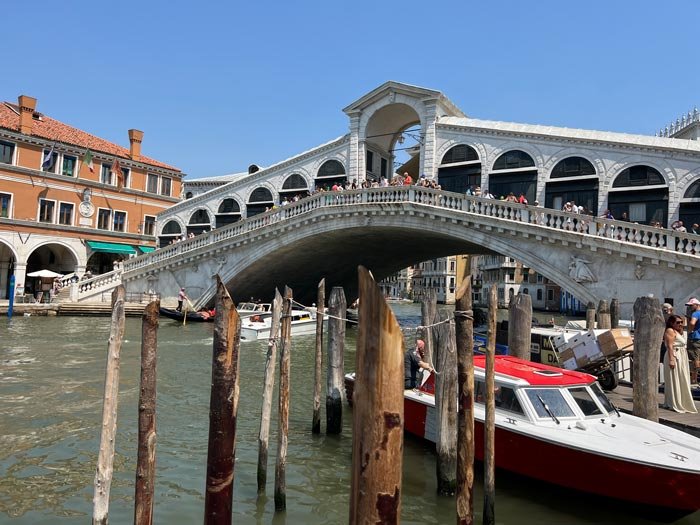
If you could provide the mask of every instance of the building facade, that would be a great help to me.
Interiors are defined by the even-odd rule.
[[[7,298],[10,276],[14,275],[18,291],[35,292],[39,283],[25,274],[44,269],[80,277],[89,269],[92,275],[111,271],[115,261],[155,249],[157,215],[179,201],[183,173],[178,169],[140,154],[143,132],[129,129],[130,148],[125,148],[67,125],[38,112],[36,98],[20,96],[17,103],[0,103],[0,298]]]

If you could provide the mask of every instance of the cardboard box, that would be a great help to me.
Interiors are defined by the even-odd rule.
[[[616,329],[608,330],[598,336],[598,343],[602,351],[605,356],[612,356],[618,354],[623,350],[632,351],[633,341],[629,330],[625,328],[618,328]]]
[[[575,370],[578,366],[572,349],[566,349],[558,353],[559,365],[561,367],[570,370]]]
[[[577,334],[564,343],[564,348],[560,352],[559,360],[563,367],[570,369],[585,367],[591,363],[604,359],[605,357],[598,343],[598,336],[604,332],[604,330],[590,330],[590,331]],[[566,366],[562,365],[566,362]]]

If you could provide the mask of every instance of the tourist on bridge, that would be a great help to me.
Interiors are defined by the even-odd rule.
[[[691,312],[688,324],[688,349],[689,369],[690,381],[694,386],[698,381],[698,369],[700,369],[700,302],[697,298],[693,297],[686,304],[690,309]]]
[[[691,391],[688,368],[688,354],[686,348],[686,339],[683,329],[683,320],[681,316],[675,315],[670,315],[666,323],[666,329],[664,333],[664,341],[667,351],[664,357],[664,407],[680,413],[697,413]]]
[[[431,365],[423,360],[425,357],[425,344],[423,340],[417,339],[415,348],[406,351],[404,363],[405,363],[405,389],[413,389],[420,385],[419,375],[419,371],[424,369],[433,372],[434,370]]]
[[[404,172],[403,179],[403,185],[409,185],[413,184],[413,180],[409,173],[408,172]]]

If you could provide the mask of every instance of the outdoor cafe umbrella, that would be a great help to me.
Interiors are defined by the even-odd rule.
[[[63,275],[46,269],[37,271],[26,274],[27,277],[51,278],[63,277]]]

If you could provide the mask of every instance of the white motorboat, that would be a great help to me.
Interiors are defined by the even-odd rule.
[[[619,412],[608,399],[592,375],[561,369],[508,356],[495,356],[495,457],[496,467],[569,488],[645,505],[675,509],[683,514],[700,510],[700,439],[686,433],[648,420]],[[404,391],[404,431],[432,442],[436,441],[437,417],[434,392],[434,376],[430,375],[419,389]],[[483,460],[485,356],[474,356],[475,391],[474,406],[476,459]],[[347,374],[345,381],[349,402],[356,388],[354,374]]]
[[[261,339],[269,339],[271,329],[272,317],[272,313],[256,313],[242,320],[241,325],[241,341],[253,341]],[[316,315],[315,310],[298,310],[294,309],[291,313],[292,318],[291,323],[291,336],[315,334],[316,330]]]
[[[271,303],[242,302],[237,305],[237,311],[241,319],[248,317],[255,314],[263,314],[271,312]]]

